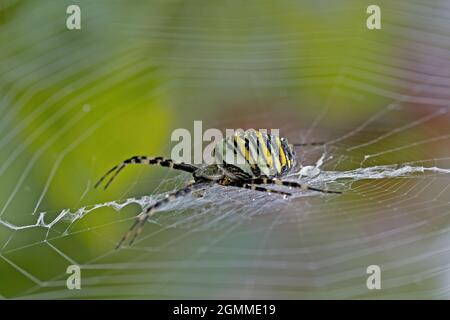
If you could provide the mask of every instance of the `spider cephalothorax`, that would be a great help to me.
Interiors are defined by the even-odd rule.
[[[95,188],[110,174],[114,173],[105,186],[105,190],[123,168],[130,164],[143,164],[164,166],[191,173],[195,179],[185,187],[167,195],[166,198],[152,205],[138,216],[135,222],[119,243],[118,248],[130,236],[132,232],[136,231],[130,242],[130,246],[140,233],[146,220],[162,205],[181,196],[213,184],[243,188],[289,196],[291,193],[286,191],[270,189],[260,185],[277,185],[298,188],[326,193],[342,193],[338,191],[332,191],[311,187],[306,184],[290,181],[284,181],[279,179],[294,169],[296,163],[295,154],[292,147],[285,138],[279,138],[278,136],[253,130],[239,131],[234,135],[221,140],[213,149],[214,163],[206,166],[196,166],[159,157],[135,156],[124,161],[110,170],[96,183]]]

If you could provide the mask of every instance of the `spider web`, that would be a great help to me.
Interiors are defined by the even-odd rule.
[[[382,2],[384,33],[371,37],[348,25],[323,24],[322,28],[285,34],[278,28],[283,19],[304,18],[308,15],[291,13],[300,4],[284,0],[274,7],[268,2],[249,2],[237,12],[234,4],[185,7],[176,2],[151,2],[152,16],[145,14],[149,4],[141,0],[128,7],[123,2],[81,2],[86,30],[82,38],[61,29],[61,16],[66,7],[43,1],[40,7],[9,0],[1,5],[1,39],[0,140],[1,155],[0,238],[0,297],[43,298],[449,298],[450,141],[448,103],[450,64],[447,49],[449,9],[445,2],[433,4],[417,1],[406,4]],[[119,131],[123,119],[140,121],[144,106],[160,116],[155,120],[147,119],[155,131],[136,131],[160,138],[170,136],[170,128],[155,129],[159,120],[181,113],[201,115],[206,106],[219,104],[204,121],[211,127],[232,128],[257,126],[280,129],[282,135],[295,142],[328,141],[324,147],[303,148],[297,151],[302,166],[287,179],[345,192],[341,196],[291,190],[295,196],[287,200],[275,195],[215,186],[170,203],[151,218],[135,245],[115,251],[115,245],[141,210],[188,182],[190,175],[153,168],[126,169],[107,192],[93,191],[92,184],[112,164],[129,156],[128,152],[142,153],[143,144],[130,148],[119,140],[109,142],[108,126]],[[316,1],[317,7],[306,1],[302,7],[331,19],[336,15],[365,13],[365,5],[351,1],[339,7]],[[296,49],[315,41],[322,43],[334,42],[346,50],[322,55],[304,50],[299,58]],[[366,268],[374,263],[382,269],[382,289],[371,291],[366,288]],[[82,269],[81,290],[66,289],[66,267],[75,263]],[[238,97],[247,97],[223,112],[229,96]],[[153,151],[167,153],[171,142],[166,138]],[[153,106],[161,103],[170,105],[168,115]],[[122,14],[126,8],[136,18],[131,22]],[[50,22],[45,25],[32,25],[44,17]],[[349,49],[348,37],[360,39]],[[128,139],[134,139],[137,132],[122,133]],[[136,118],[125,118],[136,112]]]

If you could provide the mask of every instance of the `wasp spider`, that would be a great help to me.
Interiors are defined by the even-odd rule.
[[[243,188],[288,196],[292,194],[285,191],[271,189],[260,185],[276,185],[327,193],[339,194],[342,192],[315,188],[303,183],[281,180],[280,178],[290,172],[296,164],[295,153],[293,149],[293,145],[289,145],[286,138],[280,138],[275,135],[252,130],[238,132],[233,136],[221,140],[213,149],[213,154],[215,161],[213,165],[197,166],[160,157],[134,156],[113,167],[96,183],[95,188],[99,186],[106,177],[114,173],[104,187],[106,189],[120,172],[128,165],[135,164],[157,165],[191,173],[193,177],[193,181],[183,188],[167,195],[164,199],[157,202],[139,214],[127,233],[123,237],[116,247],[118,248],[131,236],[130,246],[141,232],[146,221],[159,207],[179,197],[214,184]],[[298,144],[294,146],[317,145],[318,143]],[[233,161],[229,161],[231,156]]]

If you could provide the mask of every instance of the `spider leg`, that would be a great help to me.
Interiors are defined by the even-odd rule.
[[[157,202],[138,215],[130,228],[117,245],[115,249],[119,249],[125,241],[127,241],[132,235],[129,245],[131,246],[140,234],[148,218],[152,216],[157,209],[163,205],[175,200],[180,197],[190,193],[194,191],[204,187],[209,183],[201,182],[197,182],[193,181],[183,188],[171,193],[167,194],[165,198]]]
[[[292,193],[281,191],[259,186],[255,184],[250,184],[243,182],[239,182],[237,183],[233,183],[229,185],[231,186],[248,189],[256,191],[258,191],[276,194],[280,194],[286,196],[284,197],[290,196],[293,194]]]
[[[308,184],[295,182],[291,181],[284,181],[279,179],[273,178],[264,177],[260,177],[258,178],[252,179],[248,181],[245,182],[248,184],[272,184],[286,186],[295,188],[299,188],[303,190],[308,190],[320,192],[324,193],[341,194],[343,193],[340,191],[321,189],[309,186]]]
[[[322,146],[326,144],[325,142],[313,142],[309,143],[294,143],[293,145],[294,147],[307,146]]]
[[[200,190],[192,192],[192,195],[197,198],[200,198],[204,197],[204,190]]]
[[[134,156],[133,156],[119,164],[110,169],[106,174],[101,177],[95,185],[94,188],[97,188],[103,181],[107,177],[114,172],[114,173],[107,183],[105,185],[104,189],[106,190],[111,183],[115,178],[127,165],[134,164],[159,165],[159,166],[168,167],[179,170],[191,173],[195,171],[197,167],[189,164],[181,163],[176,163],[172,160],[161,157]]]

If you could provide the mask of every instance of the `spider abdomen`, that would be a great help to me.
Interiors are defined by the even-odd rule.
[[[238,131],[232,136],[221,140],[215,147],[213,153],[216,163],[225,167],[228,172],[231,167],[236,167],[246,174],[252,177],[259,177],[261,176],[274,177],[280,176],[291,170],[295,164],[295,153],[289,145],[286,138],[281,138],[276,135],[255,130],[248,130],[246,131]]]

